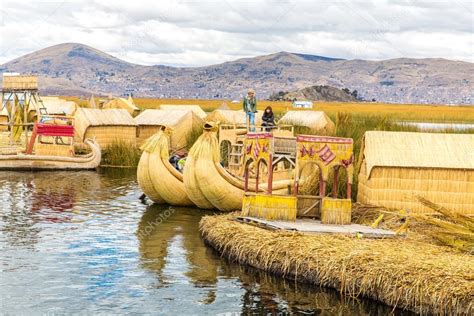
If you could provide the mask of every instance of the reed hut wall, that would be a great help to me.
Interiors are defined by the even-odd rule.
[[[358,202],[400,209],[418,213],[430,213],[433,211],[420,203],[413,197],[420,195],[431,201],[456,212],[468,215],[474,215],[474,135],[426,133],[392,132],[369,131],[365,133],[361,155],[361,165],[358,184]]]
[[[122,109],[111,109],[107,110],[97,109],[80,108],[76,111],[75,120],[76,141],[82,142],[87,138],[96,139],[102,149],[109,145],[115,141],[122,141],[134,145],[136,144],[137,126],[135,121],[127,111]]]

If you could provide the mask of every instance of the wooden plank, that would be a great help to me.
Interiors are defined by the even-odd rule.
[[[319,234],[341,234],[361,237],[366,238],[392,238],[396,236],[396,233],[392,231],[380,229],[358,224],[342,225],[326,225],[317,220],[303,219],[298,219],[294,222],[284,221],[273,221],[252,217],[236,217],[237,221],[256,225],[260,227],[275,230],[297,231],[302,233]]]

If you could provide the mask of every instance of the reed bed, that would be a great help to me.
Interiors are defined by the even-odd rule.
[[[305,235],[293,232],[270,231],[234,221],[233,215],[205,216],[200,223],[200,229],[203,239],[224,256],[232,260],[294,280],[337,289],[343,294],[353,297],[367,297],[384,303],[388,305],[423,314],[461,314],[468,315],[474,313],[474,284],[473,257],[442,246],[431,244],[412,236],[389,239],[360,239],[336,235]]]
[[[434,105],[412,104],[396,104],[376,102],[329,102],[319,101],[314,103],[313,110],[322,111],[326,112],[331,118],[335,118],[338,112],[343,112],[355,115],[369,116],[379,113],[384,116],[389,116],[399,120],[433,122],[431,121],[444,122],[470,122],[474,121],[474,112],[470,106],[456,106]],[[229,109],[238,110],[242,109],[242,103],[232,103],[231,100],[181,99],[138,98],[134,98],[135,105],[143,109],[159,109],[161,104],[172,104],[181,105],[192,104],[199,105],[205,112],[210,112],[226,105]],[[258,100],[258,109],[262,110],[267,106],[272,106],[275,114],[277,115],[292,109],[292,103],[285,101],[276,101]],[[86,107],[89,102],[88,98],[80,98],[72,96],[61,97],[76,102],[79,106]],[[100,98],[96,97],[96,104],[98,104]]]
[[[128,142],[123,141],[119,140],[114,140],[113,142],[106,146],[103,152],[102,157],[101,166],[114,167],[137,167],[140,159],[140,152],[139,148],[135,145]]]

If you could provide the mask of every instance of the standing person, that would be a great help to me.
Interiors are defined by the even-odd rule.
[[[249,123],[250,127],[250,131],[254,132],[255,130],[255,114],[257,111],[257,103],[255,95],[255,91],[253,89],[249,89],[247,94],[244,98],[243,103],[243,110],[246,114],[246,118]]]
[[[271,106],[267,106],[262,117],[262,126],[265,126],[266,128],[265,130],[270,132],[275,125],[274,116]]]

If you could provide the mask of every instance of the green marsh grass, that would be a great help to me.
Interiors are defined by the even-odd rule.
[[[140,153],[139,148],[135,145],[122,141],[113,141],[110,145],[106,146],[103,152],[101,165],[111,167],[137,167],[140,157]]]

